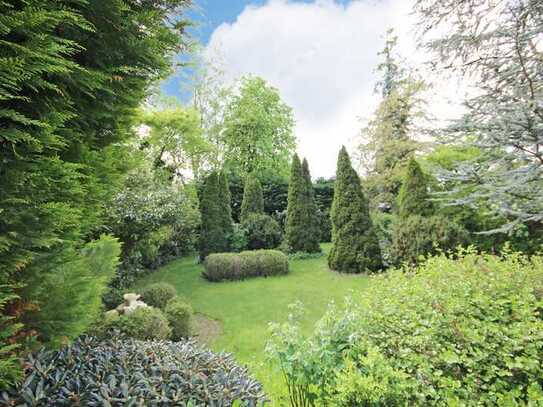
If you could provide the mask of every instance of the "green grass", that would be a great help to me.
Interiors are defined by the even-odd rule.
[[[370,280],[367,276],[341,275],[329,270],[326,263],[326,255],[316,259],[290,261],[290,273],[285,276],[266,278],[259,278],[236,282],[210,283],[201,277],[202,266],[196,263],[195,257],[182,258],[169,264],[138,282],[137,289],[152,282],[162,281],[171,283],[177,288],[178,294],[189,300],[196,313],[202,313],[221,322],[223,326],[223,332],[212,344],[212,348],[217,351],[223,350],[233,353],[239,362],[248,366],[251,371],[264,385],[266,393],[274,399],[273,405],[280,405],[279,399],[285,395],[282,380],[277,371],[266,362],[264,347],[269,337],[268,326],[269,322],[284,322],[288,314],[288,305],[300,300],[304,305],[306,312],[304,323],[305,328],[309,333],[314,323],[323,315],[329,301],[341,302],[350,290],[363,290],[368,287]],[[330,245],[326,244],[322,246],[327,253]]]

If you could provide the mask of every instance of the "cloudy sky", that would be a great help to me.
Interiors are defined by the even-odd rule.
[[[377,78],[375,69],[379,61],[377,53],[383,48],[385,32],[393,27],[399,38],[398,50],[413,66],[421,66],[428,56],[415,47],[415,18],[411,14],[412,0],[360,0],[356,1],[324,0],[307,1],[279,0],[244,1],[240,0],[196,0],[197,8],[191,16],[201,23],[192,33],[205,45],[208,53],[221,59],[228,80],[246,74],[254,74],[262,77],[279,90],[284,101],[294,109],[299,154],[308,158],[314,176],[330,176],[334,174],[337,153],[342,143],[351,149],[356,145],[364,119],[369,118],[376,106],[378,99],[373,90]],[[431,113],[441,118],[452,116],[459,109],[448,105],[448,99],[435,96],[456,93],[455,85],[449,81],[438,82],[437,87],[429,96]],[[181,77],[175,76],[162,86],[167,94],[179,95]]]

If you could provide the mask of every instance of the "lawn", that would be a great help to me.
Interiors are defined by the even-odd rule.
[[[266,363],[264,348],[269,336],[268,323],[272,321],[279,322],[285,321],[288,314],[288,305],[300,300],[306,308],[305,328],[309,331],[313,325],[323,314],[328,303],[333,300],[339,302],[352,290],[363,290],[368,287],[370,280],[368,276],[354,275],[341,275],[329,270],[326,263],[326,255],[316,259],[296,260],[290,262],[290,273],[285,276],[266,278],[259,278],[237,282],[211,283],[201,277],[202,266],[196,263],[195,257],[185,257],[169,264],[138,282],[137,287],[159,281],[171,283],[177,288],[178,294],[184,297],[191,303],[194,310],[220,322],[222,326],[222,333],[211,342],[211,346],[215,351],[223,350],[233,353],[239,362],[248,366],[253,374],[264,384],[265,390],[275,401],[272,405],[279,405],[279,398],[285,393],[280,375]],[[323,248],[326,253],[329,249],[329,245],[325,244]]]

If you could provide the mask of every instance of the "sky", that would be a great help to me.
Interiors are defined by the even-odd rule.
[[[197,6],[188,16],[199,24],[190,32],[205,48],[204,54],[221,60],[226,80],[233,80],[245,74],[259,75],[279,90],[282,98],[293,110],[296,123],[295,132],[300,156],[307,157],[314,177],[329,177],[334,175],[338,150],[344,144],[352,152],[360,139],[360,130],[373,113],[379,100],[373,89],[378,78],[376,70],[379,61],[378,52],[383,48],[387,29],[393,27],[398,38],[398,52],[412,65],[425,70],[423,63],[428,59],[428,55],[416,47],[416,18],[411,14],[413,0],[252,0],[195,0]],[[431,72],[424,72],[425,76],[438,84],[428,95],[430,113],[442,120],[458,116],[459,107],[451,105],[445,95],[455,99],[460,90],[457,82],[431,79]],[[181,74],[176,74],[162,85],[165,94],[186,98],[180,90],[184,80]]]

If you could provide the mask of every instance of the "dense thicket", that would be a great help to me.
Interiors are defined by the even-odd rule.
[[[379,244],[369,213],[368,201],[364,195],[358,175],[352,167],[350,159],[345,147],[341,148],[338,156],[334,197],[331,213],[332,225],[332,248],[328,257],[328,263],[331,269],[343,272],[354,273],[360,273],[379,270],[383,266]]]
[[[32,324],[40,339],[46,340],[79,334],[87,318],[70,323],[82,315],[89,297],[89,288],[100,271],[92,268],[95,254],[89,252],[84,243],[99,236],[111,197],[122,181],[124,172],[133,164],[125,155],[121,142],[131,135],[135,110],[146,96],[149,85],[169,73],[172,54],[183,47],[185,22],[182,17],[173,22],[168,18],[173,12],[181,15],[189,0],[173,0],[148,2],[74,1],[31,1],[0,1],[0,113],[2,128],[0,143],[2,165],[0,172],[0,278],[2,284],[16,283],[20,290],[20,306],[9,308],[21,314],[32,308],[33,321],[63,318],[52,328],[54,336],[41,331],[47,324]],[[61,281],[67,285],[65,303],[57,295],[42,295],[44,290],[37,287],[58,287]],[[80,289],[69,289],[75,282],[80,279]]]
[[[264,214],[264,203],[262,191],[262,187],[259,180],[252,174],[248,174],[246,178],[244,187],[243,198],[241,206],[240,220],[243,221],[251,214]]]
[[[229,238],[233,231],[233,224],[231,210],[231,197],[228,180],[225,172],[221,171],[218,176],[218,200],[220,220],[220,225],[222,230],[222,234],[227,241],[223,243],[222,251],[229,251]]]

